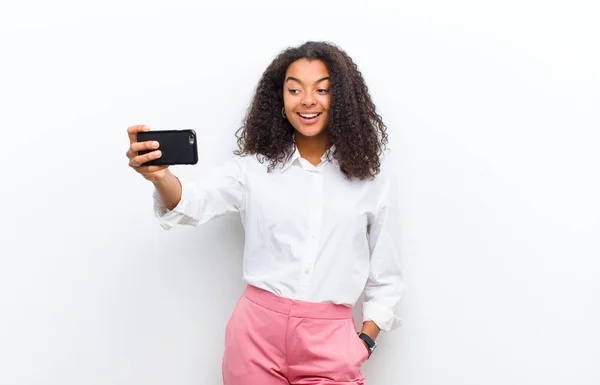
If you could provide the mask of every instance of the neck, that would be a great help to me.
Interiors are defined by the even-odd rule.
[[[320,163],[320,159],[329,147],[329,141],[326,132],[323,132],[316,136],[308,137],[301,134],[295,131],[295,142],[301,157],[308,160],[312,162],[318,160]]]

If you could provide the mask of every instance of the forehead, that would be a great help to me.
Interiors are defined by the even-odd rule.
[[[286,77],[293,77],[298,79],[304,82],[310,82],[315,81],[324,77],[328,77],[329,73],[325,64],[325,63],[320,60],[299,59],[291,63],[286,72]]]

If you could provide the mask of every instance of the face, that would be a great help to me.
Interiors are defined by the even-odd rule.
[[[324,63],[319,60],[300,59],[292,63],[287,69],[283,87],[284,108],[289,121],[296,130],[296,134],[311,137],[326,137],[325,127],[327,123],[330,104],[330,86],[329,73]]]

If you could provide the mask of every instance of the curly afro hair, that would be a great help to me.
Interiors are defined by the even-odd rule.
[[[362,180],[376,176],[380,171],[380,159],[388,139],[385,126],[372,101],[362,75],[357,66],[345,52],[333,44],[324,42],[307,42],[297,47],[289,48],[280,53],[267,68],[258,83],[255,94],[241,128],[236,133],[238,148],[236,155],[258,154],[269,161],[269,172],[279,163],[283,163],[291,157],[294,147],[294,128],[288,120],[282,116],[284,76],[290,64],[300,59],[319,60],[325,64],[330,75],[331,104],[328,113],[328,122],[325,128],[330,144],[336,146],[330,155],[338,162],[340,169],[348,179],[356,178]]]

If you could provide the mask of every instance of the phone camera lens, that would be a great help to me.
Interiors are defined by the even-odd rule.
[[[189,144],[192,145],[193,145],[195,140],[194,136],[190,135],[189,138]]]

